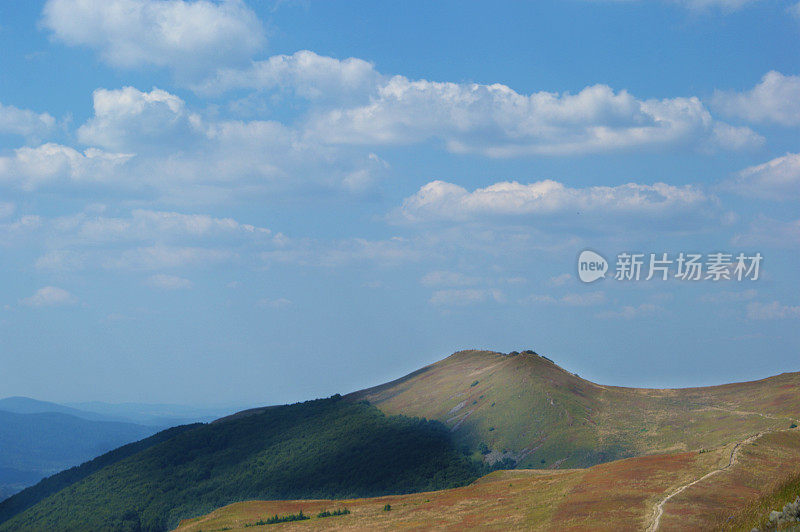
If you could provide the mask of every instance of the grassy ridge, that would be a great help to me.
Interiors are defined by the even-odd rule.
[[[447,430],[438,423],[398,416],[387,416],[368,404],[347,402],[336,397],[270,409],[259,414],[201,426],[183,433],[103,469],[47,498],[1,525],[0,530],[135,530],[160,531],[176,525],[181,518],[197,515],[235,501],[260,498],[310,498],[366,496],[452,487],[470,482],[477,476],[477,466],[454,448]]]
[[[508,458],[524,468],[585,467],[616,459],[653,453],[718,447],[760,431],[787,428],[793,420],[800,418],[800,374],[792,373],[753,382],[695,389],[657,390],[602,386],[585,380],[560,368],[550,360],[530,352],[513,355],[482,351],[463,351],[395,381],[346,396],[352,400],[367,400],[385,412],[437,419],[449,427],[460,444],[492,461]]]
[[[599,387],[568,373],[541,357],[523,354],[513,356],[477,351],[458,352],[444,360],[397,381],[347,396],[351,400],[367,399],[385,412],[438,419],[449,426],[460,443],[473,450],[481,449],[481,444],[494,453],[492,459],[510,456],[521,467],[549,467],[566,457],[564,450],[580,454],[562,466],[583,466],[631,454],[628,450],[615,445],[604,446],[595,440],[591,417],[598,404]]]

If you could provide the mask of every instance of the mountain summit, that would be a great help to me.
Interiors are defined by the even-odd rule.
[[[485,461],[492,463],[504,460],[519,467],[536,468],[584,467],[619,458],[662,452],[714,447],[737,441],[747,434],[788,425],[800,417],[800,373],[787,373],[758,381],[701,388],[671,389],[647,389],[606,386],[593,383],[563,369],[547,358],[532,351],[505,353],[469,350],[459,352],[394,381],[348,395],[348,400],[367,400],[386,413],[435,419],[445,424],[458,442],[483,455]]]

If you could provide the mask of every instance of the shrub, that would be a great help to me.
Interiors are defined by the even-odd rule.
[[[272,524],[297,521],[311,519],[304,514],[302,510],[297,514],[290,514],[283,516],[278,516],[277,514],[271,518],[268,518],[266,524]]]
[[[780,528],[800,521],[800,496],[798,496],[794,502],[790,502],[785,505],[782,510],[776,511],[772,511],[769,516],[768,524]]]
[[[479,380],[476,380],[469,386],[472,387],[476,386],[479,382]]]
[[[304,514],[302,510],[297,514],[289,514],[282,516],[275,515],[264,520],[263,519],[251,524],[246,524],[244,525],[246,528],[259,526],[304,520],[310,519],[310,517]]]
[[[391,511],[391,505],[387,503],[384,507],[383,510],[384,511]]]
[[[332,512],[325,510],[316,515],[319,518],[324,518],[328,517],[333,516],[347,515],[351,513],[346,507],[342,509],[336,509]]]

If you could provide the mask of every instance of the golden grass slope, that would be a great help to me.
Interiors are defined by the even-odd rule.
[[[708,528],[719,530],[749,530],[761,522],[770,509],[776,509],[789,500],[777,501],[775,508],[770,508],[767,503],[772,502],[771,494],[780,492],[782,487],[788,484],[796,485],[800,478],[800,433],[796,430],[780,431],[758,435],[740,449],[732,466],[689,487],[665,504],[660,530],[678,530]],[[791,499],[800,494],[795,492]]]
[[[795,429],[768,433],[742,444],[732,462],[735,443],[706,452],[686,452],[632,458],[598,465],[587,469],[554,471],[526,470],[496,471],[465,487],[448,490],[399,496],[333,501],[258,501],[238,503],[219,509],[206,516],[183,521],[177,530],[187,532],[254,529],[247,526],[269,516],[302,512],[314,516],[322,510],[347,507],[352,513],[348,515],[257,527],[266,530],[434,530],[646,530],[652,523],[656,506],[681,487],[692,484],[666,503],[658,530],[750,530],[754,516],[763,511],[760,504],[782,483],[800,478],[800,431]],[[385,504],[391,504],[392,511],[382,511]]]

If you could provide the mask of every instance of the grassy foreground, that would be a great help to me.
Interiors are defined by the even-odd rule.
[[[687,452],[631,458],[577,470],[515,470],[494,472],[465,487],[417,494],[358,499],[328,500],[258,501],[236,503],[195,519],[183,520],[177,531],[188,532],[253,529],[253,525],[268,516],[294,514],[301,511],[311,519],[297,522],[258,526],[257,530],[403,530],[436,528],[446,530],[645,530],[652,526],[655,507],[674,491],[703,477],[709,475],[666,503],[658,530],[750,530],[786,484],[800,479],[800,431],[795,429],[765,434],[742,446],[731,463],[735,443],[705,452]],[[349,515],[317,518],[319,512],[347,507]],[[383,510],[387,503],[392,507],[390,511]]]

